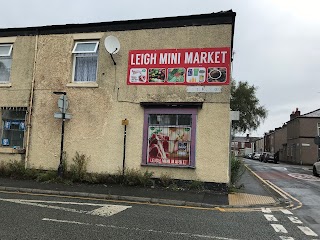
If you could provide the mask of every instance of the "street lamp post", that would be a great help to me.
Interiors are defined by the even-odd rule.
[[[66,96],[66,92],[52,92],[57,95],[62,95],[62,98],[59,99],[58,105],[61,111],[62,115],[62,120],[61,135],[60,154],[60,162],[58,168],[58,175],[59,177],[63,177],[64,170],[63,165],[63,157],[64,139],[65,120],[65,119],[67,104],[66,105],[67,100]]]

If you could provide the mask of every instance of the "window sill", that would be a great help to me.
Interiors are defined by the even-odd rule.
[[[10,83],[1,83],[0,81],[0,88],[9,88],[13,85]]]
[[[159,164],[153,164],[147,163],[149,164],[142,163],[141,166],[148,167],[162,167],[177,168],[182,168],[193,169],[197,168],[195,166],[185,165],[179,165],[171,164],[173,165]]]
[[[15,154],[23,154],[25,153],[25,149],[16,149],[9,147],[0,147],[0,153]]]
[[[84,83],[80,82],[79,83],[77,82],[73,82],[71,83],[67,83],[67,85],[65,86],[69,87],[82,88],[80,87],[85,88],[97,88],[100,86],[95,82],[82,82]]]

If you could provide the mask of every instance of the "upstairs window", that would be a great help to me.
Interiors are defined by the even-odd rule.
[[[25,126],[26,108],[1,108],[1,133],[1,144],[2,146],[11,147],[15,148],[20,149],[24,148],[24,140]]]
[[[72,52],[74,56],[73,65],[73,81],[76,82],[95,82],[97,77],[97,73],[98,53],[98,48],[99,42],[97,41],[89,41],[87,42],[76,42],[75,44]]]
[[[12,61],[12,57],[11,57],[13,45],[11,44],[0,44],[0,83],[8,83],[10,79],[11,65]]]

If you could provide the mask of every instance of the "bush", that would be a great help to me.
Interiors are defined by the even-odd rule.
[[[153,175],[153,172],[145,171],[144,173],[139,170],[135,169],[125,169],[124,174],[123,176],[121,171],[121,174],[119,170],[118,174],[119,175],[114,177],[116,177],[116,181],[119,181],[125,185],[134,186],[140,186],[138,185],[146,186],[153,183],[152,182],[151,179]]]
[[[193,190],[200,190],[198,191],[204,190],[204,183],[202,181],[198,180],[193,180],[189,182],[188,185],[188,189]]]
[[[235,186],[238,181],[239,181],[241,177],[244,173],[245,172],[245,168],[243,162],[240,158],[235,158],[237,157],[233,156],[231,158],[231,175],[230,184],[233,186]]]
[[[162,173],[159,179],[159,185],[163,187],[168,187],[172,184],[173,184],[174,181],[172,177],[170,177],[172,176],[166,173],[164,174]]]
[[[70,167],[70,172],[71,181],[77,181],[81,182],[86,180],[87,176],[87,165],[90,158],[88,157],[84,154],[79,154],[77,151],[75,155],[75,157],[71,160],[73,160],[73,164]]]
[[[7,165],[7,170],[10,177],[15,178],[23,178],[25,174],[25,166],[23,162],[22,161],[18,161],[14,160],[16,161],[10,161]]]
[[[57,175],[57,171],[49,170],[50,171],[40,172],[39,172],[36,178],[36,181],[43,182],[55,182],[55,180],[58,176]]]

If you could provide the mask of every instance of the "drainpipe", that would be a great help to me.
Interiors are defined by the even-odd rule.
[[[34,95],[35,81],[35,75],[37,58],[38,42],[38,32],[36,35],[35,43],[35,47],[34,51],[35,53],[33,71],[32,80],[30,97],[29,106],[28,117],[27,121],[26,144],[25,166],[26,169],[28,166],[29,156],[30,148],[30,144],[31,126],[31,122],[33,106]]]

